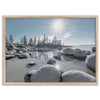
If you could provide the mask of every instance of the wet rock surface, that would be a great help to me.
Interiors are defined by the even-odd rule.
[[[94,54],[90,55],[89,55],[86,60],[86,64],[88,68],[89,68],[93,71],[95,72],[95,68],[96,64],[95,65],[96,59],[96,55]]]
[[[96,81],[95,77],[84,72],[76,70],[69,70],[71,71],[67,71],[62,74],[62,82],[95,82]]]
[[[30,76],[31,82],[59,82],[61,79],[61,75],[59,71],[57,69],[50,65],[45,65],[45,66],[36,71],[33,71],[31,77]]]

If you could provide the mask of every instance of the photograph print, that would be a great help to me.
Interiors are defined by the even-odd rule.
[[[4,84],[52,84],[73,84],[71,83],[77,84],[81,84],[79,83],[86,84],[96,84],[97,82],[97,29],[97,16],[3,16],[3,47],[4,45],[3,52],[3,72],[3,80]]]

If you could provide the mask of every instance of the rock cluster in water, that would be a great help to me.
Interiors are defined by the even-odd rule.
[[[67,71],[63,73],[62,73],[55,67],[56,61],[53,59],[49,59],[47,62],[48,65],[42,66],[37,70],[32,70],[29,72],[28,72],[26,76],[29,78],[29,81],[34,82],[94,82],[96,81],[95,77],[84,72],[77,70],[73,70]],[[92,55],[90,51],[83,51],[79,49],[76,49],[74,50],[70,48],[67,48],[63,50],[63,52],[58,53],[53,57],[57,60],[61,60],[61,55],[65,56],[65,57],[69,56],[71,57],[70,59],[76,58],[77,59],[82,60],[86,60],[86,64],[88,68],[89,68],[93,71],[95,72],[95,57],[96,57],[95,53],[93,54]],[[17,57],[21,59],[28,58],[31,53],[29,51],[27,47],[23,46],[16,47],[12,44],[11,43],[7,49],[6,47],[6,59],[10,59],[17,56]],[[36,64],[34,61],[32,62],[30,62],[27,64],[32,66]],[[93,47],[92,50],[94,52],[96,51],[95,47]]]
[[[28,58],[30,53],[31,52],[27,52],[29,51],[28,48],[23,45],[21,45],[17,47],[16,48],[13,44],[9,44],[9,45],[6,49],[6,59],[11,59],[9,58],[17,57],[21,59]]]
[[[33,70],[27,73],[27,75],[29,78],[30,82],[95,82],[96,80],[97,79],[93,76],[81,71],[73,70],[67,71],[61,74],[61,72],[54,67],[56,66],[50,65],[46,65],[37,70]]]

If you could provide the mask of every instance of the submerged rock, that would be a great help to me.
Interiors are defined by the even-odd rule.
[[[79,50],[75,50],[74,53],[74,57],[80,60],[85,60],[86,58],[86,53],[82,52],[84,51]]]
[[[75,58],[73,56],[69,55],[63,55],[63,58],[68,61],[71,61]]]
[[[67,71],[62,74],[62,81],[65,82],[95,82],[96,80],[96,78],[94,76],[90,75],[87,73],[81,71],[73,70],[69,70],[71,71]]]
[[[22,53],[17,56],[21,59],[30,57],[29,56],[29,54],[27,53]]]
[[[63,50],[63,54],[69,55],[73,55],[74,54],[74,50],[70,48],[67,48]]]
[[[96,59],[96,55],[94,54],[90,55],[89,55],[86,60],[86,64],[88,68],[89,68],[93,71],[95,72],[95,68],[96,64],[95,65]]]
[[[52,65],[56,63],[57,62],[53,59],[51,59],[47,61],[47,64],[51,64]]]
[[[36,64],[35,62],[30,62],[27,64],[32,66]]]
[[[58,71],[55,67],[54,69],[54,66],[50,65],[45,65],[45,66],[36,71],[32,71],[31,80],[30,78],[31,82],[59,82],[61,77],[59,70]]]

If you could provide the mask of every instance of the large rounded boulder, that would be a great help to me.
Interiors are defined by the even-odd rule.
[[[75,50],[74,53],[74,57],[80,60],[85,60],[87,55],[87,54],[80,50]]]
[[[73,55],[74,54],[74,50],[70,48],[67,48],[63,50],[63,54],[68,55]]]
[[[55,66],[49,65],[45,65],[45,66],[36,71],[35,69],[35,71],[31,71],[31,75],[32,74],[30,78],[31,82],[59,82],[61,77],[60,71],[55,68],[53,67]]]
[[[96,64],[95,65],[96,59],[96,55],[94,54],[90,55],[89,55],[86,60],[86,64],[88,68],[89,68],[93,71],[95,72],[95,68]]]
[[[67,71],[62,74],[62,82],[95,82],[96,81],[95,77],[87,73],[81,71],[73,70],[69,70],[71,71]]]

